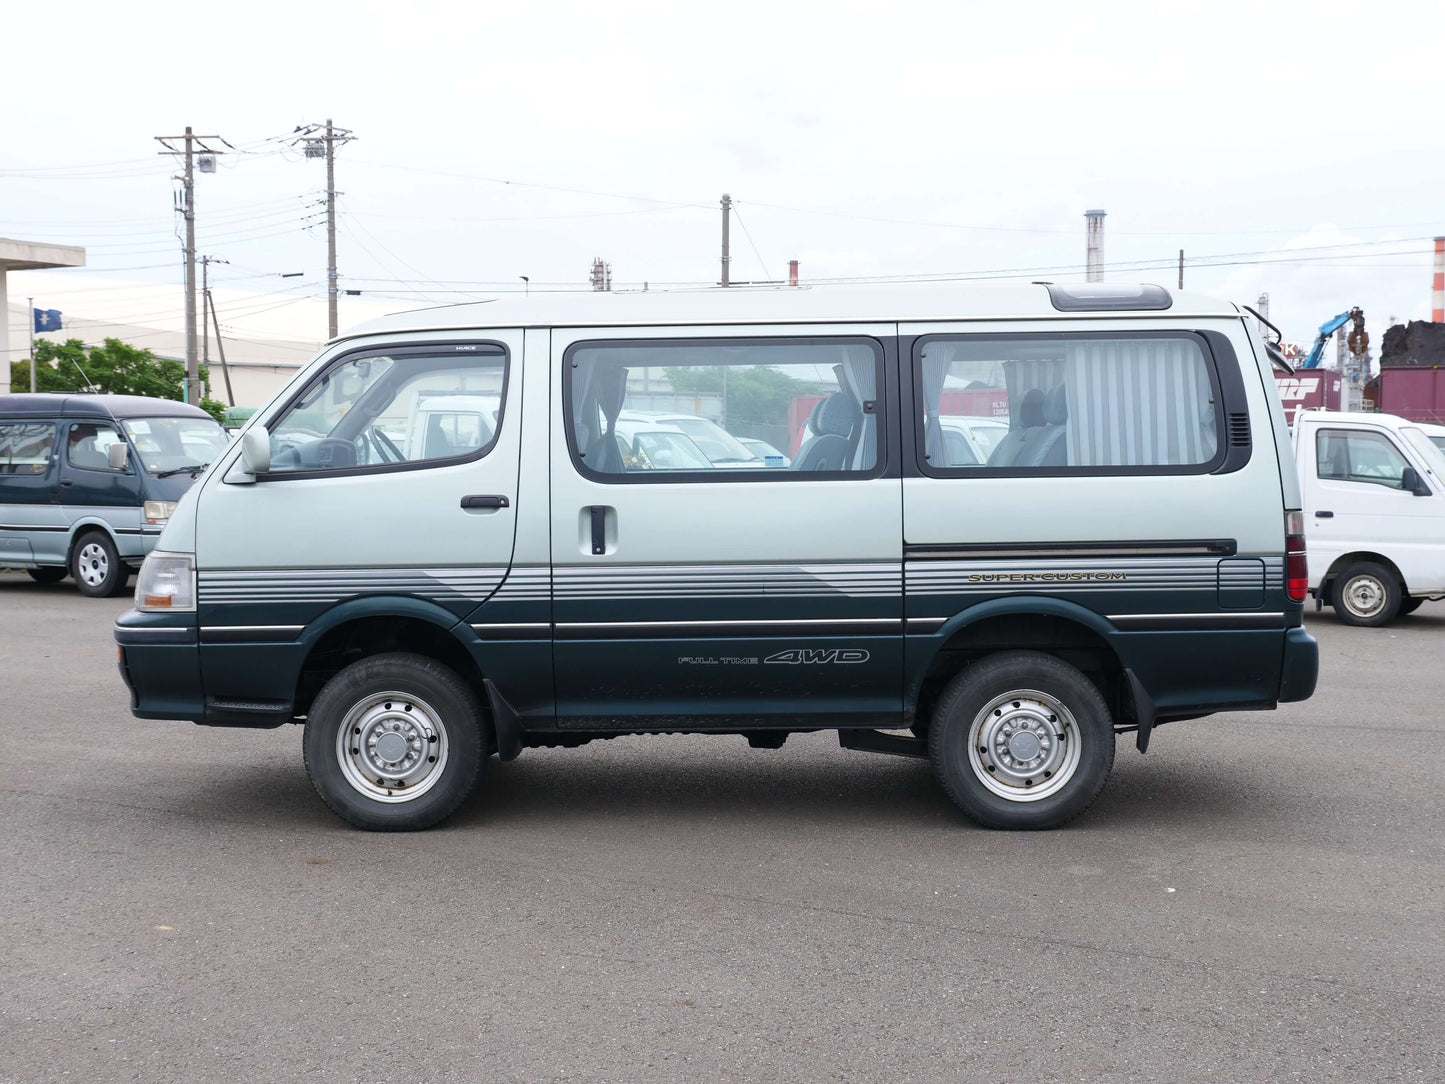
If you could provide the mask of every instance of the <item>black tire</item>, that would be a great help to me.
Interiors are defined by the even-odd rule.
[[[1391,621],[1401,609],[1403,594],[1400,583],[1389,569],[1375,562],[1361,561],[1348,566],[1334,581],[1331,594],[1332,604],[1340,620],[1349,625],[1364,627],[1379,627]]]
[[[125,590],[131,570],[123,562],[111,537],[105,531],[93,530],[78,537],[72,548],[69,564],[69,572],[81,593],[90,597],[110,597],[121,594]]]
[[[1423,603],[1426,599],[1406,596],[1402,598],[1398,611],[1398,615],[1407,615],[1416,611]]]
[[[31,568],[26,570],[31,579],[40,584],[55,584],[63,580],[70,573],[66,567],[44,566],[45,567]]]
[[[952,680],[937,703],[929,730],[930,757],[944,790],[965,814],[984,827],[1003,829],[1046,829],[1060,826],[1082,813],[1095,799],[1112,771],[1115,743],[1111,715],[1097,688],[1081,671],[1051,655],[1025,650],[991,655],[969,666]]]
[[[485,716],[477,697],[455,672],[432,659],[410,653],[386,653],[357,661],[329,679],[308,712],[303,743],[306,772],[327,807],[348,823],[367,830],[406,831],[429,828],[452,814],[479,786],[486,757]],[[339,742],[344,726],[350,730],[345,747]]]

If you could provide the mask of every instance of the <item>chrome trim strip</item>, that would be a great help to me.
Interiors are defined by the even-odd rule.
[[[1157,620],[1161,619],[1235,621],[1241,619],[1257,619],[1261,618],[1284,619],[1284,612],[1258,612],[1250,611],[1231,613],[1176,613],[1105,615],[1106,619],[1114,622],[1132,620]]]
[[[486,630],[499,630],[503,631],[516,630],[546,630],[552,627],[551,622],[514,622],[510,623],[474,623],[469,626],[474,630],[480,632]]]
[[[222,626],[202,626],[200,632],[205,633],[278,632],[298,632],[306,627],[303,625],[226,625]]]
[[[192,631],[195,626],[129,626],[117,624],[113,626],[113,632],[123,632],[129,634],[135,633],[142,634],[166,634],[180,631],[185,632]],[[175,611],[179,612],[194,612],[192,611]]]
[[[899,625],[901,618],[845,618],[841,619],[778,619],[756,620],[677,620],[618,622],[560,622],[555,625],[559,629],[585,629],[651,627],[735,627],[816,626]]]

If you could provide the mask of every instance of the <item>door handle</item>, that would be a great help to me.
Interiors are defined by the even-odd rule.
[[[591,549],[593,555],[602,555],[606,553],[605,535],[606,517],[606,506],[590,506],[591,534]]]
[[[463,509],[499,509],[509,507],[509,499],[504,495],[469,495],[461,498],[460,505]]]
[[[1318,511],[1312,514],[1317,518],[1331,518],[1335,515],[1333,511]]]
[[[73,480],[66,479],[58,483],[62,486],[68,487],[74,485]]]

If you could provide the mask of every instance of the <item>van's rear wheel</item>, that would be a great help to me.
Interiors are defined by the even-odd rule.
[[[45,584],[55,584],[64,579],[68,573],[68,569],[64,567],[44,566],[45,567],[31,568],[26,570],[31,579],[38,583]]]
[[[124,592],[131,570],[121,559],[113,541],[104,531],[94,530],[83,535],[75,542],[70,559],[70,572],[82,594],[92,597],[110,597]]]
[[[303,746],[307,772],[323,801],[337,815],[355,826],[371,830],[415,830],[429,827],[448,817],[471,795],[480,781],[485,755],[482,708],[473,692],[452,670],[422,655],[390,653],[364,659],[339,672],[323,688],[308,713]]]
[[[1357,562],[1344,570],[1333,585],[1332,602],[1339,618],[1348,625],[1374,627],[1384,625],[1396,616],[1401,607],[1402,589],[1394,575],[1382,565],[1372,562]]]
[[[930,753],[936,772],[947,793],[967,816],[988,828],[1037,829],[1057,827],[1081,813],[1096,798],[1111,770],[1115,751],[1111,716],[1099,691],[1081,671],[1055,657],[1041,653],[1020,651],[996,654],[974,664],[955,677],[936,704],[929,730]]]

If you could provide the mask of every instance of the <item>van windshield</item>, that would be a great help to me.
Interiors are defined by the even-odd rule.
[[[1401,432],[1416,452],[1426,464],[1428,468],[1440,478],[1445,481],[1445,452],[1422,430],[1416,427],[1402,427]]]
[[[213,461],[218,453],[225,448],[228,440],[225,430],[213,419],[193,417],[128,418],[121,423],[144,469],[152,475],[187,467],[202,467]]]

